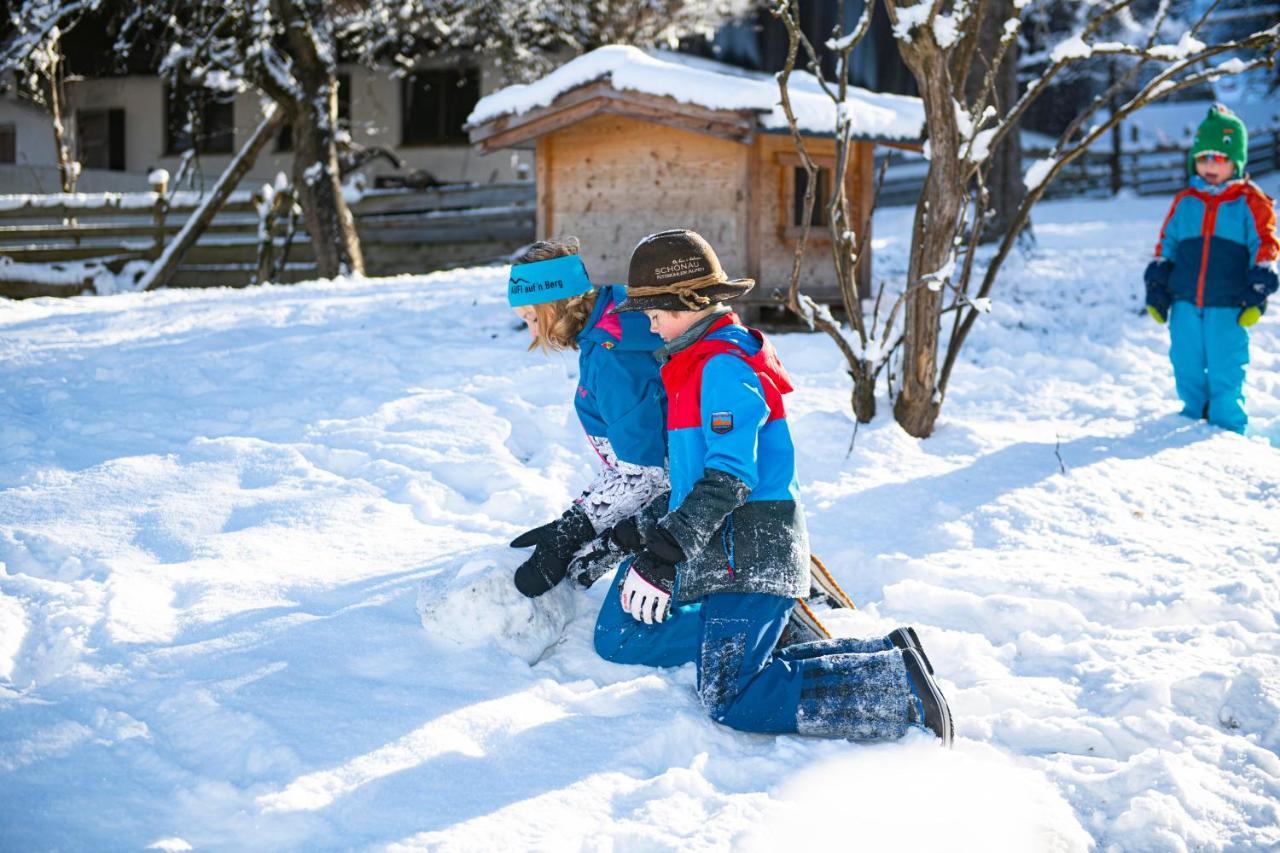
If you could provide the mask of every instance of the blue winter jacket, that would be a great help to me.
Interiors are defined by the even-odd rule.
[[[1171,298],[1201,307],[1239,307],[1255,303],[1257,298],[1250,285],[1250,267],[1270,265],[1280,254],[1276,233],[1276,218],[1272,200],[1255,185],[1246,180],[1236,180],[1217,188],[1209,186],[1200,176],[1192,176],[1189,188],[1176,194],[1161,231],[1154,256],[1170,263],[1156,275],[1164,278]]]
[[[665,419],[666,401],[654,352],[662,346],[662,340],[650,332],[647,317],[638,313],[610,314],[608,310],[625,299],[625,288],[620,285],[600,287],[593,311],[577,339],[579,346],[579,385],[575,398],[575,410],[588,437],[607,438],[619,460],[636,465],[663,467],[666,456]]]
[[[661,373],[668,397],[668,435],[671,488],[668,512],[658,523],[679,542],[688,559],[677,567],[676,600],[691,601],[715,592],[762,593],[788,597],[804,596],[809,591],[808,540],[795,470],[795,454],[781,396],[793,389],[772,347],[759,332],[743,327],[733,313],[716,318],[701,339],[673,353]]]

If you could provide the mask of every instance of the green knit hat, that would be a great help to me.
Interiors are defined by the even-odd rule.
[[[1188,156],[1188,175],[1195,175],[1195,160],[1200,154],[1208,152],[1218,152],[1224,154],[1235,164],[1237,178],[1244,175],[1247,158],[1248,134],[1243,122],[1223,104],[1214,104],[1209,110],[1207,116],[1198,129]]]

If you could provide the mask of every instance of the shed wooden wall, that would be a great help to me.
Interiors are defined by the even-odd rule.
[[[617,115],[600,115],[538,138],[536,150],[537,234],[541,238],[577,235],[587,269],[596,283],[625,282],[630,254],[638,241],[652,232],[679,227],[695,229],[712,243],[728,276],[756,278],[757,286],[743,302],[772,303],[774,290],[785,290],[789,282],[795,241],[784,234],[787,211],[787,182],[795,149],[790,135],[759,134],[748,144]],[[821,301],[838,303],[826,226],[812,229],[800,280],[806,293]],[[846,185],[858,212],[870,205],[872,146],[863,142],[856,147]],[[834,157],[834,140],[810,138],[810,151],[817,159]],[[862,268],[864,293],[870,271],[869,262]]]
[[[587,269],[596,283],[625,282],[631,251],[644,236],[668,228],[690,228],[702,234],[715,248],[725,270],[732,277],[746,275],[748,232],[746,210],[751,147],[737,142],[620,116],[600,115],[538,139],[536,153],[538,237],[578,235]]]

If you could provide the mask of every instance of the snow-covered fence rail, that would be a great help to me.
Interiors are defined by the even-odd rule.
[[[1120,186],[1142,195],[1173,193],[1186,186],[1187,148],[1183,146],[1162,146],[1154,149],[1121,152],[1117,159],[1110,151],[1090,151],[1066,167],[1046,192],[1047,197],[1084,196],[1104,196],[1111,194],[1116,177]],[[1246,169],[1253,177],[1280,170],[1280,131],[1272,129],[1251,134]],[[1047,156],[1047,152],[1027,152],[1030,157]],[[1119,175],[1112,174],[1118,167]]]
[[[0,196],[0,296],[72,295],[92,288],[103,289],[106,278],[128,279],[115,286],[129,288],[184,224],[203,198],[198,193],[137,193],[59,194]],[[414,272],[500,257],[519,244],[533,239],[535,227],[534,184],[524,182],[478,186],[448,186],[422,190],[367,190],[351,204],[364,249],[367,273],[374,275]],[[252,280],[259,266],[260,220],[251,193],[239,190],[228,199],[199,241],[186,256],[171,285],[180,287],[241,286]],[[298,281],[314,275],[315,265],[308,241],[294,240],[281,280]],[[282,222],[272,232],[279,250],[285,237]]]
[[[1172,193],[1186,186],[1186,146],[1163,146],[1144,150],[1122,151],[1119,157],[1119,186],[1141,195]],[[1086,196],[1100,197],[1112,194],[1114,159],[1109,150],[1087,152],[1065,167],[1048,188],[1044,197],[1051,198]],[[919,154],[891,150],[886,155],[890,162],[879,198],[882,205],[914,204],[922,188],[928,164]],[[1247,169],[1251,175],[1257,176],[1280,170],[1280,131],[1272,129],[1251,133]],[[1023,153],[1024,162],[1029,163],[1049,155],[1047,151],[1026,147]]]

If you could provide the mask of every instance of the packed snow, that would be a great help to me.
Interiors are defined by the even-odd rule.
[[[642,50],[631,46],[608,45],[579,56],[532,83],[511,85],[481,98],[466,121],[470,127],[508,115],[519,115],[554,102],[560,95],[593,82],[608,80],[613,88],[659,96],[712,109],[756,112],[762,127],[772,131],[787,131],[788,123],[780,102],[778,83],[772,75],[751,72],[706,59],[660,50]],[[851,134],[856,138],[915,141],[923,134],[923,106],[918,98],[873,92],[849,86],[846,98]],[[813,74],[798,70],[790,78],[789,93],[799,129],[811,133],[834,134],[837,115],[836,103],[822,90]]]
[[[911,440],[882,412],[851,441],[847,378],[833,344],[822,334],[779,333],[774,340],[798,387],[788,400],[814,547],[861,609],[820,615],[839,634],[873,635],[904,623],[918,628],[956,717],[957,747],[947,752],[924,734],[878,745],[734,733],[707,720],[696,703],[692,666],[665,671],[602,662],[591,649],[592,620],[607,584],[527,602],[506,581],[524,554],[505,547],[511,537],[560,513],[594,468],[571,411],[576,360],[526,353],[527,337],[504,304],[502,268],[240,290],[169,291],[0,305],[0,849],[718,849],[956,849],[962,838],[987,851],[1275,849],[1280,843],[1280,592],[1280,334],[1271,315],[1256,326],[1249,389],[1253,436],[1242,437],[1177,417],[1164,332],[1141,313],[1140,276],[1168,200],[1042,203],[1036,215],[1037,248],[1011,259],[956,373],[934,438]],[[886,209],[875,220],[875,273],[902,279],[911,211]]]

